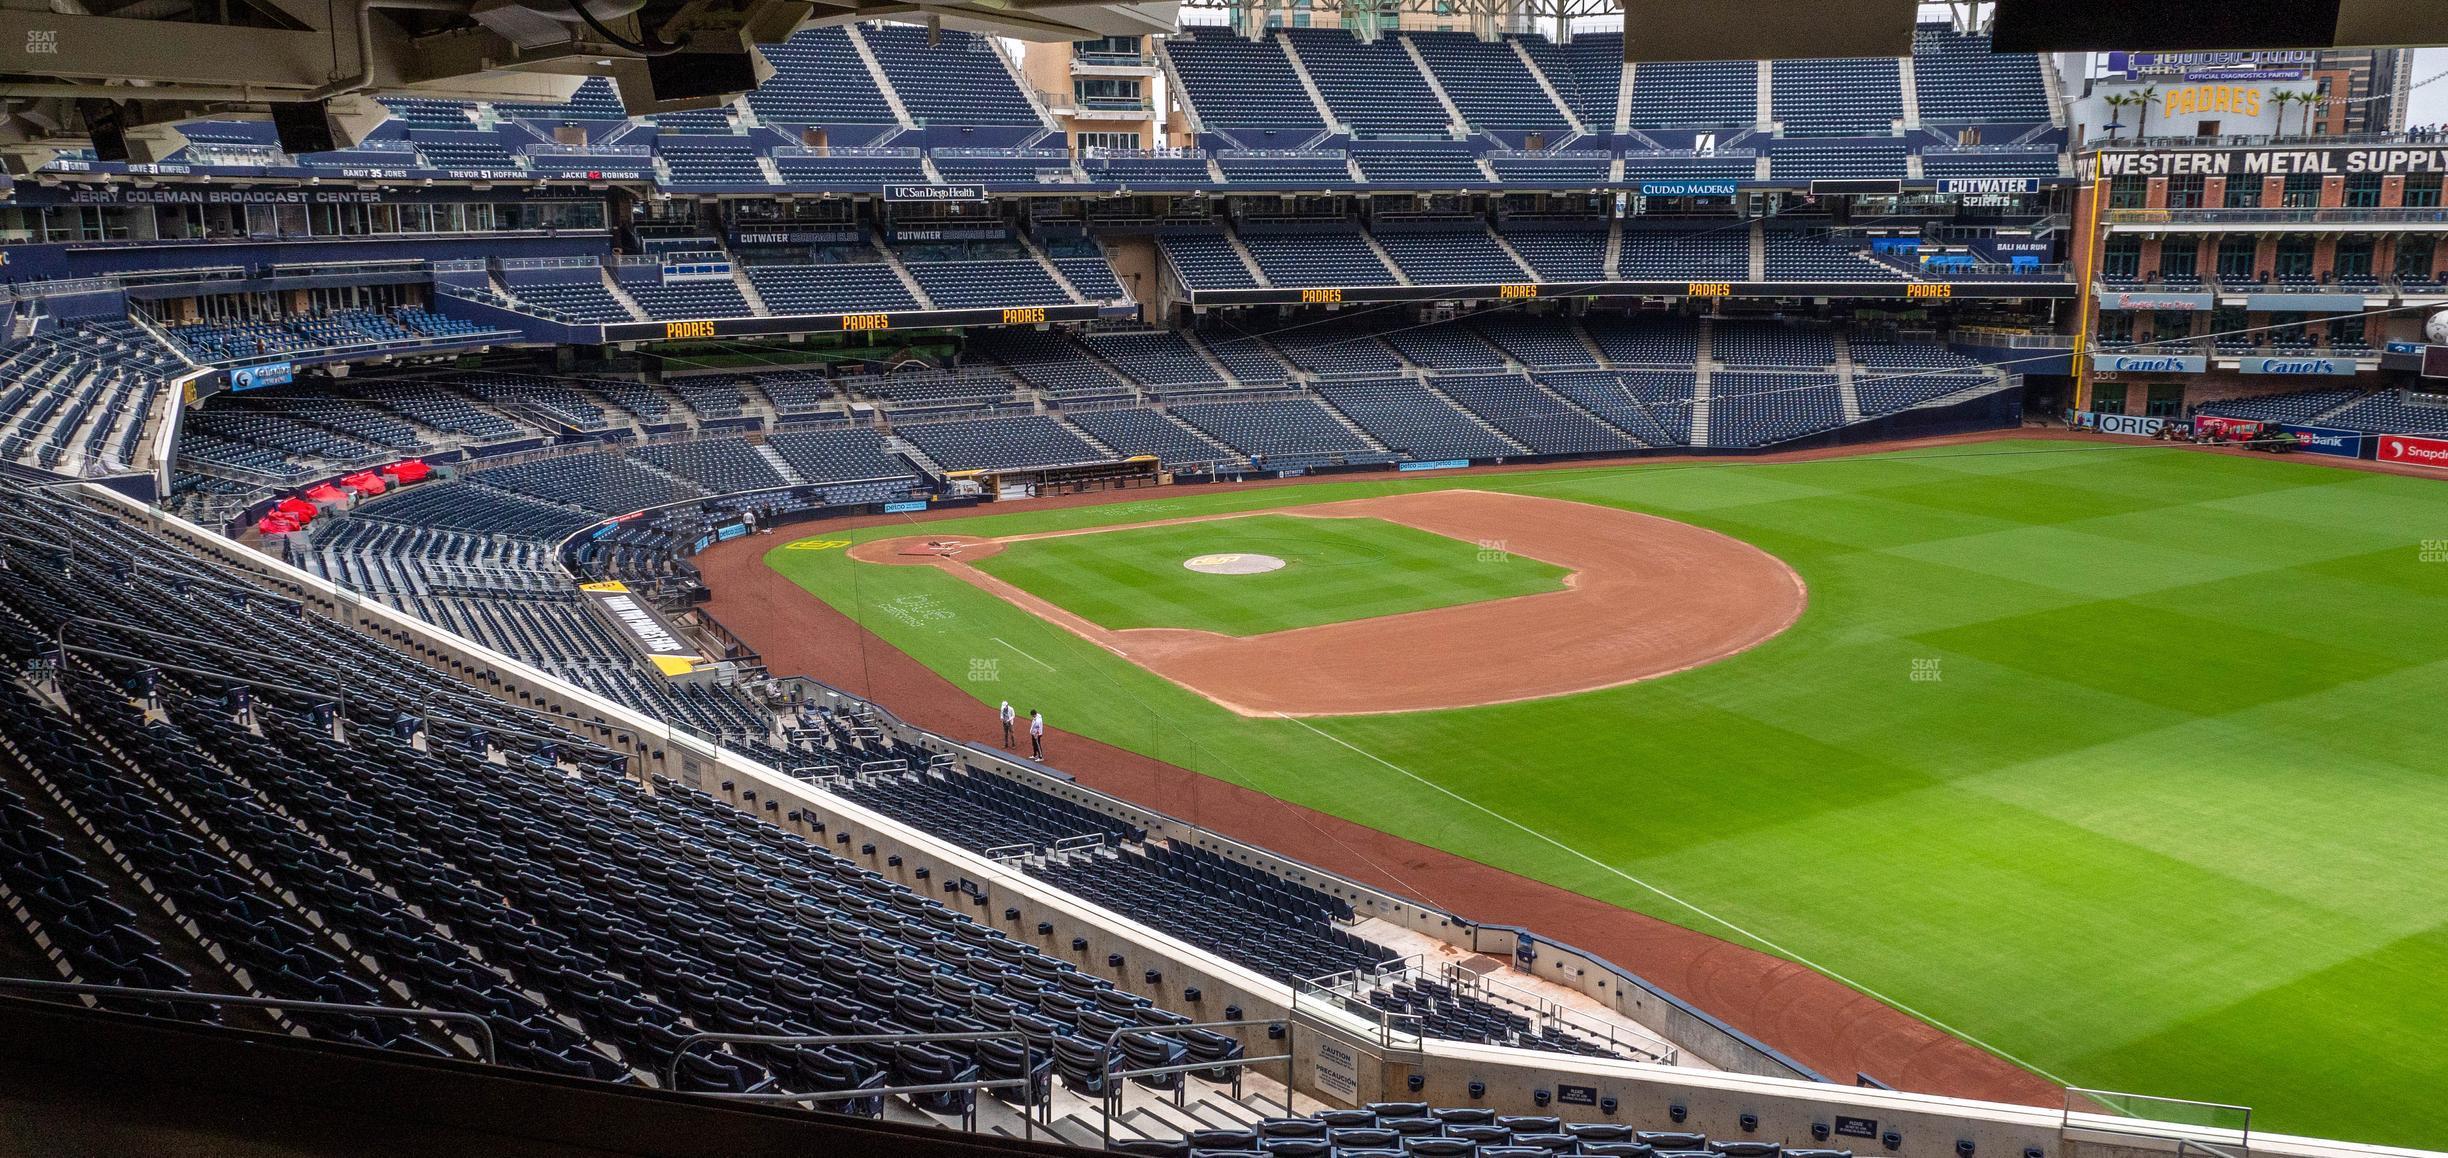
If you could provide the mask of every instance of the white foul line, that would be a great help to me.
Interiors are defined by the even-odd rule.
[[[1278,712],[1277,715],[1405,777],[1426,786],[1530,836],[1723,927],[1776,953],[2063,1086],[2071,1084],[2061,1077],[1821,965],[1766,938],[1531,827],[1412,772],[1295,717]]]
[[[1049,671],[1058,671],[1055,667],[999,637],[990,637],[993,641],[1003,645],[1023,657],[1028,659]]]

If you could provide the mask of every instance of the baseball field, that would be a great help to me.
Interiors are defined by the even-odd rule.
[[[1383,476],[1231,491],[1169,490],[1123,501],[788,536],[765,564],[981,700],[1043,710],[1054,726],[1813,967],[2056,1082],[2255,1106],[2255,1129],[2448,1147],[2448,875],[2448,486],[2427,480],[2161,447],[2009,441],[1800,462],[1631,465],[1462,476]],[[1183,566],[1205,556],[1269,556],[1280,568],[1226,575]]]

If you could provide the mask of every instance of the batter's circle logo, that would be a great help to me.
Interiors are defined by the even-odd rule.
[[[805,539],[788,544],[786,550],[827,550],[847,548],[852,545],[852,540],[844,539]]]

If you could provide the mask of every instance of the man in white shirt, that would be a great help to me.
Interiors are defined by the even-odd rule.
[[[1032,758],[1042,760],[1043,755],[1042,744],[1045,727],[1042,712],[1032,709],[1029,728],[1032,750]]]
[[[1014,725],[1016,716],[1014,708],[1007,699],[1001,702],[998,713],[1002,728],[1002,746],[1007,751],[1012,750],[1014,742]]]

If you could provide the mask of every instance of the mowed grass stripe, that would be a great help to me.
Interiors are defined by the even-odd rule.
[[[2003,442],[1826,461],[1583,468],[1453,479],[1365,479],[965,520],[942,529],[1005,535],[1464,486],[1615,506],[1713,527],[1777,553],[1810,583],[1812,606],[1790,631],[1731,660],[1663,679],[1574,697],[1439,713],[1310,721],[1339,738],[2080,1084],[2254,1104],[2258,1128],[2436,1148],[2448,1145],[2437,1092],[2448,1086],[2447,892],[2436,883],[2448,846],[2448,563],[2424,563],[2423,540],[2448,539],[2448,490],[2440,482],[2163,448]],[[956,682],[996,634],[1062,668],[1014,667],[972,693],[1041,705],[1064,727],[1694,928],[1719,930],[1575,856],[1507,829],[1287,721],[1239,718],[959,581],[918,568],[851,570],[839,552],[775,552],[771,562]],[[955,620],[911,622],[886,608],[913,593],[956,611]],[[1935,661],[1936,680],[1913,681],[1914,660]]]
[[[977,568],[1109,629],[1180,628],[1247,636],[1564,589],[1565,569],[1382,520],[1258,515],[1248,517],[1025,540],[976,561]],[[1222,553],[1264,554],[1285,560],[1283,569],[1258,574],[1218,575],[1189,570],[1186,560]]]

